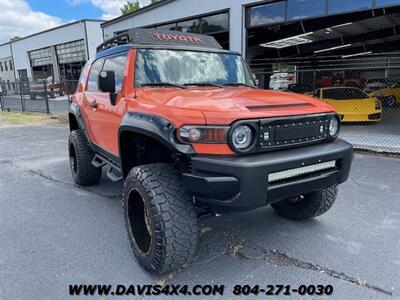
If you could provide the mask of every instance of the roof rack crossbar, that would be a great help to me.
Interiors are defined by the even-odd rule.
[[[126,31],[116,35],[111,38],[106,40],[102,43],[96,48],[97,52],[116,46],[131,43],[133,40],[133,29]]]

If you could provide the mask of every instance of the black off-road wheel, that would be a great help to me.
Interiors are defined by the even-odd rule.
[[[338,190],[336,185],[327,189],[296,197],[292,198],[285,199],[275,203],[270,204],[275,210],[279,214],[285,218],[298,221],[303,220],[309,219],[323,214],[328,211],[336,200],[337,192]]]
[[[197,215],[193,205],[191,197],[185,190],[182,183],[180,174],[173,165],[158,163],[134,167],[129,173],[124,184],[123,201],[126,226],[129,240],[135,256],[142,267],[150,272],[160,274],[174,270],[189,262],[196,250],[198,235]]]
[[[102,169],[95,167],[92,163],[95,153],[91,149],[89,145],[86,137],[81,130],[73,130],[69,136],[69,158],[71,171],[74,182],[79,185],[84,186],[93,185],[99,182],[102,174]]]

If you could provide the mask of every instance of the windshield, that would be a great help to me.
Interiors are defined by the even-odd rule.
[[[361,90],[353,88],[339,88],[335,89],[329,89],[323,90],[323,93],[322,98],[327,99],[341,100],[356,99],[365,99],[369,98],[368,94],[367,94]]]
[[[137,86],[161,83],[165,83],[177,85],[204,84],[218,85],[239,84],[248,85],[254,87],[255,85],[251,74],[247,66],[244,62],[241,56],[235,54],[192,51],[149,49],[139,49],[137,53],[135,79]]]

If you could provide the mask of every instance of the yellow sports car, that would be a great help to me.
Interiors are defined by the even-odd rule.
[[[379,100],[370,96],[359,88],[349,87],[332,87],[330,88],[324,88],[318,89],[314,92],[313,96],[328,103],[336,108],[337,113],[340,115],[343,122],[376,122],[382,119],[382,108]]]
[[[388,88],[381,89],[369,94],[369,95],[373,97],[377,97],[382,103],[385,106],[393,107],[397,104],[400,105],[400,83],[397,83],[392,86]]]

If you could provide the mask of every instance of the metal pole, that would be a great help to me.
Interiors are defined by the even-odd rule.
[[[23,94],[22,82],[20,80],[19,83],[20,95],[21,105],[21,109],[23,113],[25,111],[25,107],[24,103]]]
[[[49,103],[49,101],[47,91],[47,84],[46,80],[43,81],[44,87],[45,102],[46,106],[46,111],[48,115],[50,114]]]
[[[312,87],[313,85],[312,91],[314,92],[316,89],[316,72],[314,69],[313,74],[313,78]]]

